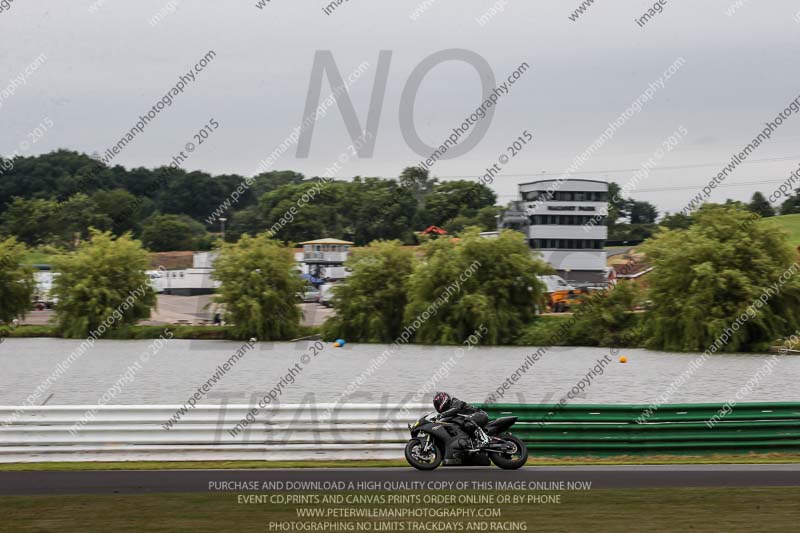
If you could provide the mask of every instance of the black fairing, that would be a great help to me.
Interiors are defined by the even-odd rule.
[[[420,419],[417,425],[409,428],[413,437],[421,437],[428,434],[444,452],[444,465],[481,466],[490,466],[489,455],[484,451],[473,453],[467,452],[470,446],[470,438],[460,425],[446,421],[438,421],[432,422],[425,419]],[[517,421],[517,417],[506,417],[487,423],[484,429],[488,435],[494,436],[506,431]],[[427,438],[420,438],[424,442]]]
[[[488,423],[484,428],[487,434],[491,436],[496,435],[508,430],[510,428],[517,422],[518,417],[502,417],[504,418],[499,418]]]

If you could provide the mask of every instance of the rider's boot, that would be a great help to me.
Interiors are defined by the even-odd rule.
[[[484,432],[482,428],[478,427],[475,432],[475,436],[474,440],[476,444],[476,447],[483,447],[488,445],[490,441],[488,435]]]

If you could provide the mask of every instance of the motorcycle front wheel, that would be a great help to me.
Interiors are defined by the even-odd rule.
[[[441,464],[443,458],[442,453],[434,443],[431,450],[424,452],[424,444],[418,439],[412,439],[407,444],[405,448],[405,458],[410,465],[419,470],[433,470]]]
[[[525,465],[528,457],[528,450],[524,443],[518,438],[512,435],[507,435],[503,440],[514,445],[514,450],[509,453],[490,453],[490,458],[493,463],[500,468],[509,470],[518,469]]]

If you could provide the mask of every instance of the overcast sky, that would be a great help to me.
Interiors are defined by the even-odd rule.
[[[315,51],[330,50],[344,77],[365,61],[371,66],[348,91],[361,123],[365,125],[380,50],[393,51],[373,157],[348,161],[338,176],[397,176],[401,169],[422,159],[406,143],[399,129],[399,98],[412,70],[429,54],[452,48],[470,49],[486,59],[499,83],[523,61],[532,66],[500,101],[485,137],[468,154],[435,163],[431,174],[442,177],[477,177],[526,129],[535,140],[505,166],[493,185],[503,203],[516,196],[517,184],[545,175],[558,175],[680,56],[686,61],[679,71],[586,162],[575,177],[614,180],[623,185],[663,141],[682,125],[688,132],[685,142],[658,162],[659,166],[631,192],[635,198],[652,202],[662,211],[676,211],[800,93],[798,0],[746,1],[733,16],[725,14],[735,0],[671,1],[642,28],[635,21],[653,2],[599,0],[574,22],[567,17],[580,1],[349,0],[327,16],[320,1],[272,0],[261,10],[250,1],[168,0],[15,0],[0,15],[0,153],[33,155],[59,148],[102,153],[114,144],[210,49],[217,53],[213,61],[113,161],[128,167],[167,165],[212,117],[221,125],[183,164],[185,169],[250,175],[302,120]],[[480,79],[472,65],[453,61],[436,66],[425,79],[417,95],[414,117],[420,137],[430,145],[439,144],[481,101]],[[710,198],[748,199],[754,190],[772,192],[800,161],[800,116],[787,120]],[[272,166],[319,176],[351,142],[341,115],[335,106],[316,124],[308,158],[299,159],[293,147]],[[11,95],[6,88],[42,53],[47,58]],[[23,150],[21,145],[45,118],[54,124],[42,137]],[[476,20],[495,4],[504,8],[481,26]],[[153,26],[147,21],[172,3],[178,7]],[[410,16],[417,6],[428,7],[415,21]],[[322,97],[331,91],[326,79]]]

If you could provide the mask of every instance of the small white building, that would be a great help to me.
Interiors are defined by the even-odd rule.
[[[344,264],[351,254],[352,242],[327,238],[298,243],[303,246],[303,251],[295,254],[295,260],[300,263],[302,272],[320,279],[338,280],[346,278],[350,273],[345,269]]]
[[[213,293],[220,285],[219,281],[212,279],[213,263],[217,256],[218,252],[195,252],[193,256],[193,268],[170,270],[150,270],[146,272],[150,277],[151,285],[156,292],[165,294],[186,296]]]

